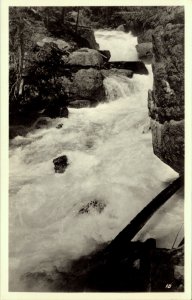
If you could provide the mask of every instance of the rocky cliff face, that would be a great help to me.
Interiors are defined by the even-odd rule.
[[[184,13],[182,7],[168,7],[162,16],[158,26],[153,31],[152,38],[154,58],[152,68],[153,66],[154,81],[153,90],[149,91],[148,102],[149,113],[151,120],[152,137],[154,153],[164,162],[169,165],[175,170],[180,173],[183,173],[184,169]]]

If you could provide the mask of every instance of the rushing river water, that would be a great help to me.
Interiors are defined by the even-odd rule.
[[[48,272],[55,266],[64,270],[69,261],[89,253],[96,248],[98,244],[109,241],[115,237],[144,206],[166,186],[172,180],[178,176],[174,171],[162,162],[153,154],[147,107],[147,90],[152,87],[152,68],[148,65],[149,75],[135,75],[132,79],[122,76],[113,76],[105,79],[105,86],[109,101],[94,108],[69,109],[69,119],[55,119],[51,121],[49,127],[35,130],[24,137],[19,136],[12,140],[10,147],[10,282],[11,291],[21,289],[19,281],[20,276],[26,272],[44,271]],[[181,192],[172,197],[151,219],[138,235],[138,239],[144,240],[149,237],[157,238],[157,247],[171,247],[177,234],[183,223],[183,196]],[[137,60],[135,45],[138,40],[129,33],[113,31],[97,31],[96,38],[102,49],[111,49],[112,56],[111,60]],[[52,160],[62,154],[67,155],[70,163],[64,174],[55,174]],[[83,208],[92,201],[98,204],[90,206],[86,213],[81,213]],[[63,127],[59,129],[55,128],[59,123],[63,123]]]

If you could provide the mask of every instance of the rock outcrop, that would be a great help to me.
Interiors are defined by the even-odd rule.
[[[76,51],[73,52],[69,55],[68,60],[66,64],[70,66],[79,66],[96,67],[101,67],[104,61],[103,62],[103,58],[100,52],[96,50],[87,48],[81,48]]]
[[[153,90],[149,92],[148,100],[149,114],[151,118],[151,126],[154,152],[161,160],[170,166],[179,173],[183,173],[184,169],[184,15],[182,7],[167,7],[167,14],[164,14],[161,19],[161,24],[154,29],[152,42],[154,55],[153,68],[154,79]]]
[[[137,45],[136,44],[136,48],[138,53],[138,57],[141,58],[146,58],[151,57],[153,56],[152,43],[150,42],[143,42],[145,43],[141,43]]]
[[[88,68],[90,69],[81,69],[76,72],[72,74],[71,78],[67,78],[66,76],[62,76],[60,79],[62,80],[62,85],[65,93],[67,94],[69,103],[75,99],[85,99],[89,100],[93,102],[97,102],[101,101],[105,99],[105,91],[103,83],[103,77],[100,71],[96,69],[92,68]]]

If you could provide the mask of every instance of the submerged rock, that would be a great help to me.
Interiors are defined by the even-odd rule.
[[[85,205],[79,210],[79,214],[89,213],[90,211],[94,209],[96,211],[99,213],[101,213],[105,207],[106,205],[105,203],[99,200],[95,200],[97,199],[90,201],[89,203]]]
[[[59,124],[55,127],[58,129],[62,128],[63,126],[62,122],[61,124]]]
[[[46,117],[39,117],[34,123],[32,127],[31,125],[32,129],[48,128],[48,127],[50,124],[50,118]]]
[[[68,159],[66,155],[62,155],[62,156],[55,158],[53,161],[55,172],[56,173],[64,173],[64,172],[66,169],[68,165]]]

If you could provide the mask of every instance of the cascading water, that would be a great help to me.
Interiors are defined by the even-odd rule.
[[[19,290],[27,288],[21,286],[20,276],[28,272],[50,272],[55,266],[60,270],[66,270],[69,262],[96,249],[99,244],[109,241],[115,237],[145,205],[165,187],[169,182],[177,177],[176,173],[161,161],[153,154],[147,107],[147,90],[152,87],[152,72],[149,66],[149,75],[134,75],[132,79],[122,76],[113,76],[105,79],[105,85],[109,101],[101,104],[94,108],[69,109],[69,118],[51,120],[49,127],[35,130],[24,137],[19,136],[12,140],[10,147],[10,258],[10,290]],[[137,239],[144,240],[149,237],[157,238],[157,247],[171,247],[183,221],[183,201],[181,193],[177,193],[156,213],[138,235]],[[118,51],[119,47],[124,50],[129,45],[136,45],[136,39],[129,34],[112,31],[98,31],[95,36],[102,49],[111,49],[113,61],[113,50],[116,59],[121,60],[125,59],[125,51]],[[69,165],[64,174],[55,174],[52,160],[62,154],[68,155]],[[136,51],[132,49],[127,56],[127,60],[135,60]],[[64,126],[57,130],[56,126],[62,122]]]

